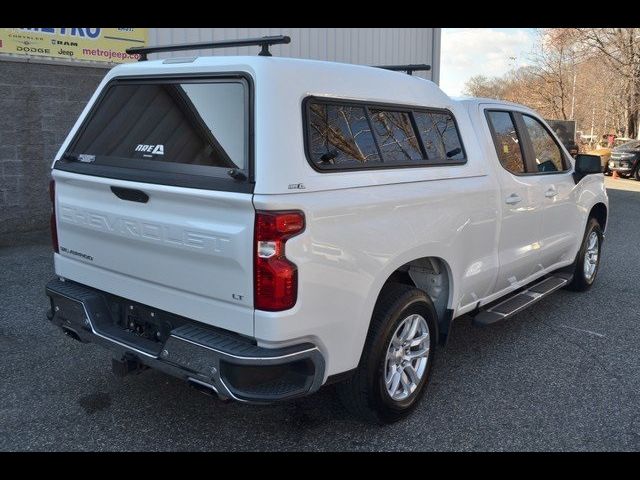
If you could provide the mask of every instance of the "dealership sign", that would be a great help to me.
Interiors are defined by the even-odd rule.
[[[146,45],[148,38],[148,29],[144,28],[0,28],[0,54],[4,53],[24,55],[119,63],[134,61],[138,59],[139,55],[129,55],[124,51],[130,47]]]

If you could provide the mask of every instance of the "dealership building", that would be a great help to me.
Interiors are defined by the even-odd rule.
[[[124,28],[0,28],[0,246],[41,238],[48,229],[50,206],[47,192],[50,165],[59,147],[97,86],[108,70],[120,62],[137,61],[124,51],[129,47],[217,41],[273,35],[287,35],[291,37],[291,44],[271,46],[273,56],[292,57],[371,65],[428,64],[432,69],[413,73],[438,83],[440,67],[440,29],[420,28],[154,28],[145,29]],[[209,55],[256,55],[260,47],[234,47],[224,49],[176,52],[149,55],[149,60],[174,56]]]

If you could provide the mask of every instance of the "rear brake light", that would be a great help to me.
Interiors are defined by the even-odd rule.
[[[55,204],[55,180],[51,179],[49,185],[49,195],[51,203],[50,227],[51,231],[52,245],[54,252],[59,253],[59,247],[58,240],[56,219]]]
[[[257,211],[255,219],[254,272],[254,305],[257,310],[278,311],[289,309],[295,305],[297,298],[297,266],[285,257],[285,244],[288,239],[302,232],[305,226],[304,214],[299,211]]]

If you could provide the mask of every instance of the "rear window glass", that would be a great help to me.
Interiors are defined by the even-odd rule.
[[[95,162],[100,163],[101,159],[121,159],[127,166],[134,167],[144,163],[144,168],[149,169],[149,165],[167,163],[244,170],[247,165],[247,117],[245,85],[238,81],[168,81],[164,83],[145,83],[137,82],[117,84],[110,86],[92,114],[85,123],[67,153],[86,159],[95,156]]]
[[[380,157],[364,108],[359,106],[343,105],[333,105],[313,102],[310,106],[310,118],[311,154],[313,162],[320,168],[328,168],[332,169],[361,167],[370,164],[380,164]]]

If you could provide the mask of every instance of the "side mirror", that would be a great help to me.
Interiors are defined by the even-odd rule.
[[[602,173],[601,161],[601,157],[597,155],[582,154],[578,154],[575,158],[575,165],[574,178],[577,183],[583,178],[587,175],[594,174]]]

